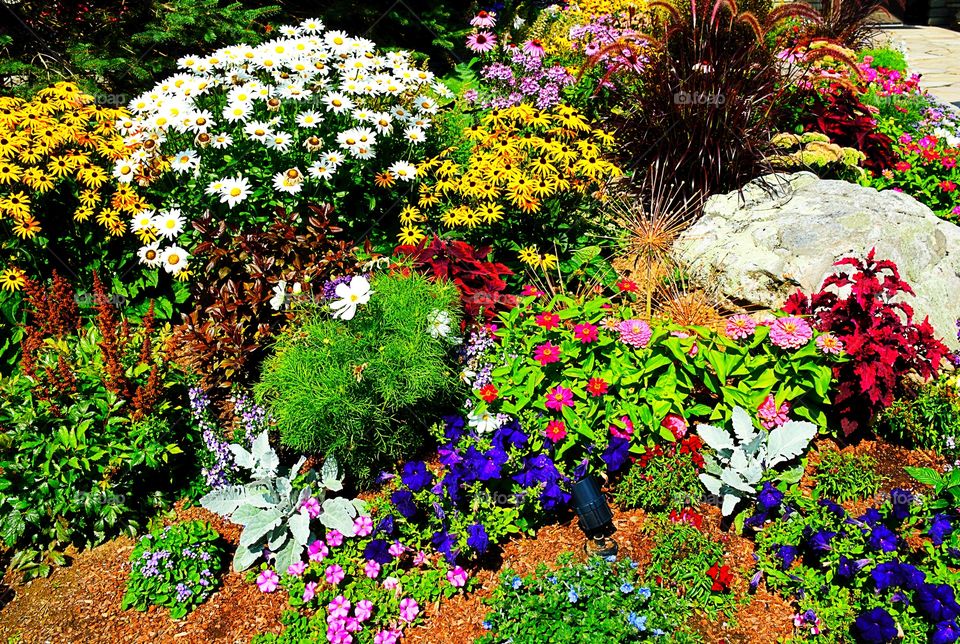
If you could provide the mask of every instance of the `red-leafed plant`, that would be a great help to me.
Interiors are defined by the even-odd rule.
[[[909,304],[893,299],[904,294],[915,295],[911,287],[902,280],[896,264],[888,260],[876,260],[873,248],[865,259],[843,257],[835,266],[851,266],[850,272],[838,272],[825,280],[819,292],[809,295],[798,292],[791,297],[784,308],[788,313],[809,316],[819,330],[832,333],[843,341],[849,360],[835,367],[835,376],[840,384],[833,408],[839,415],[843,433],[848,435],[865,426],[876,413],[892,404],[901,384],[900,376],[912,371],[926,379],[936,376],[942,359],[949,355],[949,349],[935,337],[934,330],[927,319],[918,324],[913,321],[913,309]],[[850,293],[842,298],[837,292],[848,287]]]
[[[876,121],[868,107],[861,102],[849,87],[836,85],[824,94],[812,89],[800,99],[805,106],[802,112],[801,122],[805,130],[818,132],[828,136],[833,143],[845,147],[852,147],[864,153],[866,157],[863,163],[864,167],[878,174],[887,168],[893,168],[898,159],[891,138],[878,130]]]
[[[515,297],[504,294],[508,284],[501,277],[513,274],[505,265],[487,260],[490,247],[476,248],[462,241],[447,241],[435,236],[432,240],[423,240],[417,245],[403,245],[395,248],[395,254],[412,260],[414,267],[435,279],[443,279],[453,282],[459,290],[465,314],[476,319],[482,315],[491,320],[499,310],[512,308],[515,304]]]

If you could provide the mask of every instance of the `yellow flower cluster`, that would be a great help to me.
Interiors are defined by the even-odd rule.
[[[418,224],[428,220],[428,214],[435,214],[442,225],[451,228],[471,228],[538,214],[551,198],[570,193],[591,194],[602,199],[607,181],[620,175],[621,171],[604,157],[604,152],[614,144],[612,134],[593,128],[575,108],[560,105],[548,110],[539,110],[527,104],[486,112],[463,133],[469,142],[468,154],[462,163],[455,160],[457,148],[450,148],[419,166],[417,174],[420,181],[418,203],[403,210],[400,215],[403,228],[399,238],[402,243],[416,243],[425,236]]]
[[[648,11],[648,4],[646,0],[578,0],[574,4],[574,9],[587,16],[616,15],[623,13]]]
[[[109,189],[110,171],[114,161],[130,154],[123,139],[114,128],[115,121],[126,116],[125,110],[97,105],[93,97],[83,93],[72,83],[60,82],[39,92],[29,101],[13,97],[0,97],[0,220],[10,220],[14,235],[25,239],[34,237],[42,228],[35,215],[38,198],[67,183],[79,203],[73,214],[75,221],[82,222],[92,217],[112,235],[121,235],[126,227],[122,214],[133,215],[145,208],[146,204],[129,185]]]

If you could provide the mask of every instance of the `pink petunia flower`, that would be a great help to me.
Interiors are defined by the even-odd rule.
[[[574,407],[573,391],[560,385],[558,385],[547,392],[545,404],[547,408],[556,411],[561,411],[563,407]]]
[[[370,535],[373,530],[373,524],[372,519],[368,516],[361,515],[356,518],[353,525],[355,531],[355,535],[359,537],[364,537]]]
[[[479,31],[468,36],[466,42],[467,49],[479,53],[485,53],[491,51],[496,45],[497,40],[494,33],[483,31]]]
[[[807,321],[802,318],[794,316],[778,318],[770,325],[770,341],[776,346],[786,349],[796,349],[806,345],[813,336],[813,330]]]
[[[262,571],[257,578],[256,583],[259,590],[264,593],[273,593],[279,586],[279,577],[275,571],[268,569]]]
[[[406,622],[411,622],[416,618],[419,613],[419,607],[415,599],[407,597],[401,600],[399,605],[400,611],[400,619]]]
[[[534,354],[534,360],[538,361],[543,366],[560,361],[560,348],[549,342],[546,342],[536,347]]]
[[[737,340],[742,340],[752,335],[756,328],[757,324],[749,315],[739,314],[731,317],[727,320],[725,332],[728,337]]]
[[[314,520],[319,517],[321,513],[321,506],[317,498],[311,496],[304,500],[300,507],[302,509],[306,509],[309,517]]]
[[[687,434],[688,428],[688,423],[683,417],[677,414],[668,414],[661,423],[661,426],[670,430],[676,440],[680,440]]]
[[[330,553],[327,546],[322,540],[316,540],[308,546],[308,557],[311,562],[320,562]]]
[[[368,560],[364,567],[364,571],[365,575],[369,578],[374,579],[378,576],[381,570],[381,567],[379,563],[373,560]]]
[[[399,557],[406,551],[406,547],[402,545],[399,541],[395,541],[388,549],[388,553],[394,557]]]
[[[427,553],[421,550],[417,554],[414,558],[413,562],[415,566],[420,566],[428,561],[428,557]]]
[[[343,541],[343,534],[336,530],[332,530],[326,533],[326,542],[331,548],[340,546]]]
[[[315,581],[312,581],[305,584],[302,600],[305,602],[311,601],[315,596],[316,590],[319,584]]]
[[[628,439],[632,438],[634,431],[634,425],[628,416],[623,416],[621,420],[625,425],[624,431],[612,423],[609,428],[611,435],[619,438]]]
[[[399,640],[399,631],[391,629],[377,632],[374,638],[374,644],[396,644]]]
[[[327,582],[333,585],[339,584],[345,577],[345,572],[338,564],[329,565],[325,570],[325,578]]]
[[[452,586],[456,588],[460,588],[464,586],[468,578],[466,571],[461,566],[457,566],[447,572],[446,577]]]
[[[356,618],[360,623],[368,620],[372,616],[373,604],[370,600],[359,600],[356,605],[354,611]]]
[[[348,617],[344,620],[343,629],[349,633],[354,633],[362,629],[360,622],[356,617]]]
[[[352,605],[350,601],[343,595],[339,595],[327,605],[328,616],[338,618],[345,618],[349,616]]]
[[[288,566],[287,570],[287,574],[292,576],[299,577],[306,570],[307,564],[302,561],[298,561]]]
[[[398,579],[394,577],[387,577],[383,582],[383,587],[388,590],[395,590],[400,588],[400,583]]]
[[[631,319],[620,322],[617,328],[620,334],[621,341],[636,348],[645,348],[649,342],[652,336],[652,330],[647,322],[637,319]]]

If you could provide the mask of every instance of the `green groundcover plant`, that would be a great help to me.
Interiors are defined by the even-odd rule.
[[[454,388],[456,378],[447,359],[457,326],[459,296],[453,284],[433,282],[415,272],[406,277],[381,273],[369,280],[361,276],[335,284],[329,306],[305,305],[300,316],[279,337],[273,355],[265,361],[261,380],[255,391],[274,416],[282,443],[297,450],[335,456],[360,483],[369,482],[376,468],[413,451],[426,435],[427,428],[419,423],[429,405]]]
[[[820,452],[821,459],[816,468],[815,481],[815,488],[822,497],[842,502],[866,499],[878,492],[883,478],[876,472],[876,461],[869,455],[829,450]]]
[[[126,609],[132,607],[145,612],[150,605],[169,608],[171,619],[182,618],[206,600],[220,584],[220,574],[227,568],[223,544],[218,533],[207,522],[189,521],[159,529],[141,537],[130,556],[131,570],[121,608]]]
[[[534,574],[522,578],[509,569],[502,574],[501,583],[488,603],[492,607],[483,624],[490,632],[476,640],[477,644],[493,644],[507,642],[514,644],[538,644],[542,642],[598,644],[612,642],[634,642],[654,640],[660,642],[696,642],[700,639],[682,628],[687,603],[666,590],[644,584],[638,564],[629,560],[611,561],[596,557],[585,563],[574,563],[570,554],[560,556],[554,570],[541,563]]]

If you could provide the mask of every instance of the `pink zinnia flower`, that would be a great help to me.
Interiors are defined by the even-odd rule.
[[[624,430],[619,429],[615,424],[611,424],[609,428],[611,434],[616,437],[626,439],[630,439],[634,432],[634,427],[632,422],[628,416],[622,416],[621,421],[626,425]]]
[[[330,602],[327,606],[328,615],[337,618],[345,618],[349,616],[352,605],[350,601],[344,596],[340,595]]]
[[[726,335],[731,338],[737,340],[741,340],[748,337],[754,333],[757,325],[755,321],[748,315],[738,314],[729,318],[726,323]]]
[[[361,515],[356,518],[353,525],[356,536],[363,537],[370,535],[373,530],[373,524],[372,519],[368,516],[363,516]]]
[[[447,572],[446,577],[450,584],[456,588],[463,587],[466,583],[468,576],[465,570],[461,566],[457,566]]]
[[[908,133],[902,133],[899,138],[900,143],[906,144],[910,143],[914,140],[913,139],[912,135]]]
[[[758,415],[764,428],[769,430],[782,425],[789,420],[788,415],[790,408],[789,402],[784,401],[779,408],[776,405],[775,399],[772,394],[767,396],[758,408]]]
[[[911,169],[911,164],[906,161],[900,161],[895,163],[894,167],[897,171],[901,172],[905,172]]]
[[[667,415],[661,423],[661,426],[670,430],[676,440],[680,440],[687,434],[688,428],[687,421],[680,415],[671,413]]]
[[[326,543],[331,547],[337,547],[341,545],[343,541],[343,534],[336,530],[332,530],[326,533]]]
[[[543,366],[553,363],[558,362],[561,354],[559,347],[549,342],[547,342],[536,347],[534,355],[534,359],[539,362]]]
[[[947,169],[953,169],[956,165],[956,159],[952,157],[944,157],[941,162],[942,166]]]
[[[553,420],[548,423],[545,432],[546,437],[555,443],[566,437],[567,432],[563,421]]]
[[[584,323],[575,325],[574,332],[574,336],[583,343],[590,343],[596,341],[598,338],[598,329],[595,325],[588,323]]]
[[[787,349],[796,349],[805,345],[813,336],[813,331],[809,324],[804,319],[794,316],[789,316],[776,319],[770,326],[770,341],[776,346]]]
[[[354,611],[356,618],[359,622],[367,621],[372,615],[373,603],[369,600],[359,600],[356,605]]]
[[[478,53],[483,53],[491,51],[496,46],[496,35],[490,32],[481,31],[473,34],[467,37],[466,44],[467,48]]]
[[[645,348],[649,342],[652,336],[652,331],[648,323],[642,320],[636,319],[631,319],[620,322],[617,328],[620,334],[621,341],[636,348]]]
[[[316,540],[308,546],[308,557],[311,562],[317,562],[321,561],[329,554],[329,550],[324,542],[320,540]]]
[[[816,338],[816,346],[825,354],[837,355],[843,351],[844,347],[843,343],[837,338],[831,334],[826,333]]]
[[[401,600],[399,605],[400,611],[400,619],[407,622],[411,622],[416,618],[419,613],[419,607],[415,599],[407,597]]]
[[[279,586],[279,577],[275,571],[268,569],[262,571],[257,578],[256,583],[259,590],[264,593],[273,593]]]
[[[327,582],[333,585],[339,584],[345,577],[345,573],[340,565],[334,564],[329,566],[325,570],[325,578]]]
[[[388,549],[388,553],[394,557],[399,557],[406,551],[406,547],[402,545],[399,541],[395,541]]]
[[[496,23],[496,14],[492,12],[480,11],[475,17],[470,20],[470,25],[475,27],[490,28],[494,27]]]
[[[306,570],[307,564],[302,561],[298,561],[288,566],[287,570],[287,574],[298,577]]]
[[[944,180],[938,184],[941,189],[949,193],[954,191],[957,189],[957,185],[955,182],[948,180]]]
[[[373,560],[368,560],[364,567],[364,571],[365,575],[369,578],[374,579],[378,576],[381,570],[381,567],[379,563]]]
[[[521,295],[524,296],[535,296],[537,297],[542,296],[546,293],[532,285],[528,284],[522,288]]]
[[[315,593],[318,586],[318,582],[312,581],[305,584],[302,600],[305,602],[309,602],[315,597]]]
[[[557,327],[560,321],[559,315],[549,311],[547,312],[543,312],[535,316],[535,323],[539,326],[546,330],[550,330]]]
[[[556,411],[561,411],[564,406],[572,407],[574,406],[572,390],[566,388],[560,385],[557,385],[547,393],[545,403],[547,408]]]

